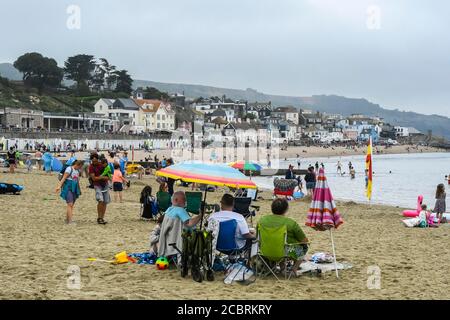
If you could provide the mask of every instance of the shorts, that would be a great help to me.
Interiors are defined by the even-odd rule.
[[[76,200],[76,198],[73,193],[72,191],[67,191],[66,198],[66,202],[67,204],[72,203],[74,204]]]
[[[316,184],[315,182],[307,182],[306,184],[306,188],[309,190],[314,189]]]
[[[123,191],[123,183],[119,182],[114,182],[113,185],[113,191],[115,192],[119,192]]]
[[[11,159],[8,160],[9,165],[15,165],[16,163],[16,161]]]
[[[288,245],[286,248],[286,255],[296,260],[298,260],[304,257],[306,254],[308,250],[308,246],[305,244],[294,244],[292,245]]]
[[[102,202],[105,204],[107,204],[111,202],[111,200],[109,192],[109,186],[107,185],[103,187],[101,186],[94,186],[95,191],[95,195],[97,202]]]

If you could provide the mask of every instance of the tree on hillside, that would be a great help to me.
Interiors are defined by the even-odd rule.
[[[147,99],[156,99],[167,100],[169,99],[169,95],[165,92],[162,92],[157,89],[153,87],[146,87],[144,90],[144,98]]]
[[[117,79],[116,68],[115,66],[110,64],[106,58],[100,58],[96,64],[94,72],[91,80],[91,84],[92,88],[96,91],[103,91],[105,88],[107,91],[111,91],[116,83]]]
[[[55,87],[59,86],[63,78],[63,70],[57,66],[57,62],[53,59],[42,56],[40,53],[33,52],[31,53],[27,53],[19,57],[14,63],[14,67],[18,70],[23,73],[23,80],[26,85],[39,89],[37,90],[40,95],[45,87]]]
[[[121,92],[129,94],[131,94],[133,81],[127,70],[119,70],[121,71],[116,71],[115,74],[117,77],[116,83],[115,92]]]
[[[116,67],[113,65],[109,64],[109,63],[106,59],[102,58],[101,59],[100,58],[102,67],[105,71],[105,79],[106,87],[108,91],[111,91],[114,85],[117,82],[118,76],[116,72]]]
[[[83,54],[79,54],[68,58],[65,64],[64,71],[67,79],[75,81],[77,84],[78,93],[80,94],[87,89],[89,91],[88,85],[92,79],[92,74],[95,69],[96,65],[94,57],[95,56]]]
[[[199,97],[197,98],[192,102],[197,103],[202,103],[206,100],[202,97]]]

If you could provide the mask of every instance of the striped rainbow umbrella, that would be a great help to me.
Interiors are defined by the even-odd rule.
[[[227,186],[233,188],[246,188],[255,189],[258,187],[251,180],[238,170],[223,164],[213,164],[201,162],[186,161],[181,163],[170,166],[156,171],[156,176],[171,178],[175,180],[181,180],[185,182],[199,183],[202,184],[220,186]]]
[[[336,275],[338,278],[338,271],[336,265],[336,258],[334,241],[332,231],[333,228],[337,228],[344,222],[336,206],[323,169],[321,167],[317,180],[309,211],[307,217],[306,225],[311,227],[316,230],[321,231],[329,230],[331,239]]]
[[[254,162],[246,161],[235,161],[237,162],[232,162],[228,165],[231,166],[233,168],[241,170],[250,171],[261,171],[262,167],[258,164]]]

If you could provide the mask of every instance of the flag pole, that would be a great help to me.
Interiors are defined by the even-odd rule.
[[[334,262],[336,277],[337,278],[339,279],[339,276],[337,266],[336,255],[334,241],[333,234],[331,228],[328,230],[330,231],[330,235],[331,239],[332,247]]]

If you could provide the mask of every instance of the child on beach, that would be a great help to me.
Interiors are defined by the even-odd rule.
[[[161,228],[162,223],[164,219],[164,215],[162,215],[158,217],[157,223],[155,227],[152,231],[150,235],[150,254],[154,254],[154,255],[158,256],[158,244],[160,236]]]
[[[444,184],[440,183],[437,187],[435,199],[436,199],[434,211],[439,222],[446,222],[444,221],[443,220],[443,214],[445,213],[446,209],[446,195],[445,188]]]
[[[27,172],[30,173],[32,169],[32,165],[31,158],[32,157],[28,156],[27,157],[25,164],[27,168]]]
[[[422,204],[421,207],[422,210],[420,212],[418,218],[417,227],[423,227],[421,228],[427,227],[429,218],[430,216],[429,212],[427,212],[427,206],[424,204]]]
[[[77,198],[81,195],[81,191],[79,183],[80,171],[84,161],[76,160],[71,166],[67,167],[61,180],[56,189],[56,193],[60,192],[61,198],[65,200],[67,205],[66,216],[66,224],[72,224],[73,210],[74,205]]]
[[[123,176],[121,171],[120,170],[120,164],[116,162],[115,164],[114,162],[114,172],[112,178],[113,185],[114,199],[117,203],[118,198],[121,204],[123,201],[122,195],[123,187],[123,183],[127,183],[128,182],[126,178],[124,177]]]
[[[403,220],[402,221],[406,227],[412,228],[415,227],[425,228],[428,227],[436,227],[438,226],[434,224],[433,218],[431,214],[427,209],[427,205],[423,204],[421,206],[421,210],[418,216],[416,217]]]

